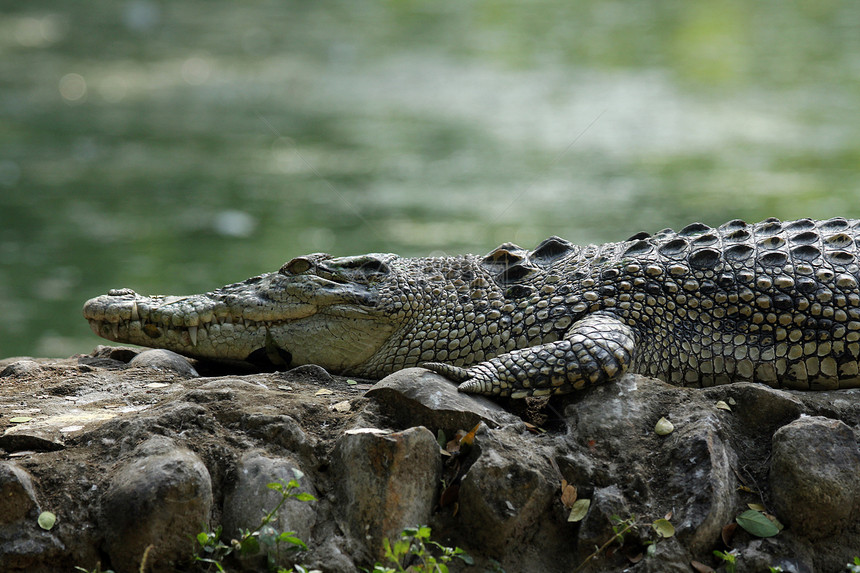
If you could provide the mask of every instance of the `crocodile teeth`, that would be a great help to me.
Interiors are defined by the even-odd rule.
[[[191,340],[192,346],[197,346],[197,344],[198,326],[192,326],[188,327],[188,332]]]
[[[112,334],[114,339],[118,339],[119,337],[119,324],[117,323],[113,323],[111,324]]]

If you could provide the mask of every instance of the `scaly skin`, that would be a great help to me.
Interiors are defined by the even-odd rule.
[[[192,357],[261,363],[278,368],[314,363],[340,374],[377,378],[410,366],[423,365],[461,383],[460,390],[513,397],[565,393],[614,379],[628,371],[658,377],[674,384],[700,387],[746,380],[795,390],[860,387],[860,221],[837,218],[826,221],[769,219],[754,225],[732,220],[715,230],[696,222],[677,233],[667,229],[651,236],[642,233],[624,242],[579,247],[553,236],[530,252],[506,243],[484,257],[403,258],[388,253],[339,258],[318,254],[295,258],[279,270],[204,294],[181,297],[145,297],[124,288],[86,302],[84,313],[96,334],[115,341],[169,349]]]

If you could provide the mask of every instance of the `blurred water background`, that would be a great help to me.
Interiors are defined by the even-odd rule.
[[[319,251],[342,255],[373,251],[406,254],[486,252],[505,240],[531,247],[552,233],[579,243],[621,240],[641,230],[676,229],[696,220],[715,225],[733,218],[860,216],[860,3],[853,0],[688,1],[684,0],[420,0],[88,1],[0,0],[0,355],[64,356],[89,351],[99,342],[79,314],[83,300],[120,286],[146,293],[197,293],[277,268],[292,256]]]

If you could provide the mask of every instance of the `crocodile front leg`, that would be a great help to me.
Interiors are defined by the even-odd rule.
[[[459,391],[516,398],[567,393],[615,379],[624,373],[632,363],[636,339],[634,331],[614,315],[604,312],[598,312],[587,316],[572,325],[562,340],[502,354],[490,360],[465,368],[439,363],[425,363],[425,367],[459,383]]]

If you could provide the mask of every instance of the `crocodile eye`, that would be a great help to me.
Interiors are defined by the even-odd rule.
[[[308,271],[312,266],[311,262],[306,257],[297,257],[283,265],[279,271],[280,274],[292,274],[294,275],[303,273]]]

